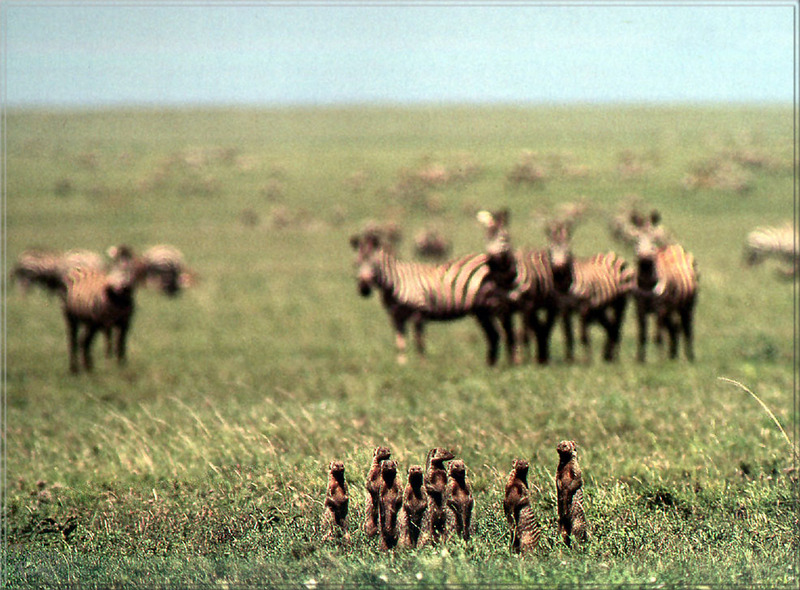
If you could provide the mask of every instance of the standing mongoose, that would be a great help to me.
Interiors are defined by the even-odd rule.
[[[344,537],[346,541],[349,537],[347,530],[347,519],[349,503],[348,489],[344,476],[345,471],[344,462],[334,459],[329,466],[329,478],[324,506],[323,519],[325,527],[324,539],[330,539],[336,537]]]
[[[379,446],[374,449],[372,464],[367,475],[365,485],[367,492],[366,500],[364,529],[368,537],[373,537],[379,533],[379,497],[381,477],[381,461],[391,458],[391,452],[389,448]]]
[[[447,500],[447,504],[454,514],[455,520],[455,530],[457,535],[466,541],[469,541],[471,530],[471,519],[474,500],[471,491],[471,486],[466,474],[466,467],[463,460],[457,459],[452,462],[449,467],[449,497]]]
[[[522,459],[515,459],[505,487],[504,506],[505,515],[509,525],[511,536],[511,549],[517,553],[524,553],[535,548],[538,544],[541,531],[535,521],[528,494],[527,478],[529,467],[528,461]]]
[[[402,505],[403,493],[397,477],[397,463],[389,458],[381,463],[381,479],[379,495],[379,520],[381,539],[381,549],[386,550],[394,548],[398,541],[398,513]]]
[[[425,541],[437,542],[446,538],[448,515],[446,508],[447,484],[447,473],[443,462],[452,460],[455,456],[449,451],[443,448],[433,448],[428,453],[426,459],[426,466],[425,485],[428,496],[428,512],[426,536]]]
[[[559,458],[556,477],[558,524],[559,532],[568,547],[571,543],[571,534],[580,542],[585,542],[587,538],[587,526],[583,506],[582,476],[580,467],[577,460],[576,443],[572,441],[560,441],[557,447]]]
[[[408,479],[403,496],[403,502],[398,519],[399,544],[403,547],[416,547],[419,543],[428,506],[428,497],[424,485],[424,471],[421,465],[412,465],[408,471]]]

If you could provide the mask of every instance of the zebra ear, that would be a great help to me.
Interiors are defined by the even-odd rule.
[[[359,235],[358,234],[354,234],[350,236],[349,242],[352,248],[357,250],[359,247],[361,239]]]
[[[656,210],[652,210],[650,220],[652,225],[658,225],[660,221],[661,217],[660,212]]]
[[[499,225],[507,226],[509,222],[510,218],[510,212],[508,208],[505,208],[495,213],[495,217]]]
[[[488,228],[494,223],[494,216],[489,211],[483,210],[478,212],[476,217],[478,222],[482,225]]]

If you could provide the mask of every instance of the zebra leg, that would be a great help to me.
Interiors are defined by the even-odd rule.
[[[413,323],[415,338],[416,347],[420,355],[424,356],[425,352],[424,337],[424,326],[423,319],[420,317],[415,318]]]
[[[69,362],[70,372],[74,374],[79,373],[78,352],[78,333],[79,323],[76,318],[69,314],[66,314],[67,331],[68,341]]]
[[[501,325],[504,332],[505,333],[507,350],[509,360],[509,364],[514,365],[519,364],[519,358],[516,347],[516,340],[513,327],[513,314],[509,312],[503,314],[501,317]]]
[[[589,328],[594,318],[594,314],[591,312],[583,311],[580,316],[581,322],[580,329],[581,327],[581,341],[584,351],[586,364],[591,364],[592,359],[591,340],[589,332]],[[597,318],[601,324],[605,326],[605,315],[601,312]]]
[[[406,317],[394,316],[393,321],[396,332],[396,338],[397,360],[398,364],[404,365],[407,361],[406,350]]]
[[[499,334],[495,326],[493,313],[488,312],[481,312],[475,315],[484,332],[488,343],[487,364],[490,366],[494,366],[497,360],[499,348]]]
[[[91,354],[91,346],[98,329],[97,325],[88,324],[81,344],[83,359],[83,364],[86,371],[90,373],[93,369],[93,360]]]
[[[647,311],[642,302],[637,302],[638,341],[637,346],[637,359],[640,363],[644,363],[646,360],[647,326]]]
[[[126,363],[126,340],[129,327],[128,321],[118,324],[118,328],[116,348],[116,353],[118,364],[123,365]]]
[[[684,335],[684,345],[686,357],[690,362],[694,362],[693,331],[693,313],[694,302],[680,310],[681,324]]]
[[[551,307],[546,309],[544,322],[536,322],[535,334],[537,339],[537,343],[538,363],[543,365],[548,363],[549,359],[549,341],[558,313],[556,309]]]
[[[666,330],[667,330],[669,338],[669,358],[673,360],[677,358],[678,354],[678,326],[676,323],[671,311],[659,316],[660,320],[659,324],[663,325]]]
[[[562,325],[565,342],[565,358],[567,362],[572,363],[574,360],[574,342],[572,322],[572,311],[566,309],[562,311]]]

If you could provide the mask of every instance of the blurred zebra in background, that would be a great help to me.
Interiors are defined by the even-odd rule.
[[[694,256],[677,243],[667,244],[664,231],[660,226],[660,214],[654,210],[649,217],[638,216],[632,220],[635,253],[637,262],[636,285],[633,291],[637,306],[637,315],[639,331],[637,357],[641,363],[646,359],[647,316],[653,314],[656,318],[656,330],[665,329],[670,339],[669,358],[677,359],[679,332],[684,334],[684,349],[687,360],[694,361],[693,336],[693,319],[698,289],[698,275]]]
[[[195,273],[187,267],[183,253],[174,246],[163,244],[150,247],[140,256],[135,254],[132,247],[125,245],[112,246],[106,251],[112,262],[112,268],[122,264],[131,265],[136,280],[158,289],[169,297],[173,297],[180,293],[183,288],[193,285],[196,280]]]
[[[560,218],[553,219],[547,224],[548,250],[556,298],[559,312],[562,317],[567,361],[574,361],[574,342],[572,326],[572,315],[577,312],[580,318],[580,336],[587,360],[591,360],[591,348],[589,334],[589,326],[595,322],[599,323],[607,333],[603,357],[607,362],[615,360],[620,345],[621,329],[629,294],[634,288],[635,272],[614,252],[600,253],[587,258],[575,258],[572,252],[571,241],[575,223],[583,213],[584,207],[571,207],[569,213]]]
[[[479,254],[468,255],[439,265],[401,261],[396,258],[386,239],[380,232],[369,230],[351,237],[350,243],[356,252],[357,280],[361,296],[368,297],[374,287],[380,291],[383,305],[389,314],[395,330],[399,364],[406,363],[406,324],[410,320],[414,328],[416,347],[421,356],[425,353],[423,331],[425,321],[450,321],[470,315],[475,317],[483,330],[488,343],[487,364],[496,364],[499,350],[499,332],[496,326],[497,319],[505,333],[510,355],[513,359],[514,340],[510,322],[510,315],[502,306],[488,277],[489,269],[486,256]]]
[[[757,265],[769,258],[776,258],[783,266],[778,272],[789,279],[795,276],[799,255],[798,246],[800,239],[796,230],[791,223],[786,223],[780,226],[766,227],[760,227],[748,233],[745,240],[744,253],[745,263],[749,266]]]
[[[129,266],[121,265],[107,273],[93,268],[81,267],[72,269],[65,278],[65,288],[63,298],[63,310],[67,326],[69,365],[71,373],[79,372],[78,348],[80,347],[84,369],[92,372],[93,366],[91,347],[96,333],[101,330],[107,334],[110,351],[112,335],[116,331],[115,353],[119,363],[124,363],[126,359],[126,342],[134,307],[134,292],[136,281],[134,274]],[[83,333],[79,338],[80,326],[84,327]]]
[[[20,254],[12,268],[11,275],[12,280],[19,285],[25,295],[32,286],[39,286],[47,292],[54,293],[63,293],[66,287],[65,280],[70,271],[76,268],[89,268],[97,270],[105,270],[106,263],[101,255],[93,251],[81,249],[74,249],[63,252],[39,249],[29,249]]]
[[[518,312],[522,315],[522,326],[520,330],[520,339],[528,357],[530,348],[530,332],[534,333],[537,345],[537,361],[541,364],[546,364],[549,359],[549,339],[557,314],[556,301],[554,295],[553,276],[547,251],[512,250],[508,229],[510,215],[509,211],[505,209],[497,212],[481,211],[477,214],[477,219],[486,229],[486,254],[490,271],[489,280],[494,284],[496,296],[511,313]]]

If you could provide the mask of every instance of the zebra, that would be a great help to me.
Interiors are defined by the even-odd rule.
[[[520,339],[528,357],[530,350],[530,332],[534,333],[537,345],[537,363],[546,364],[549,360],[549,339],[557,314],[556,301],[554,295],[553,277],[548,254],[545,250],[513,250],[509,236],[508,227],[510,215],[507,209],[495,212],[481,211],[476,215],[478,220],[486,229],[486,246],[485,250],[490,270],[490,280],[494,283],[496,292],[511,313],[518,312],[522,315],[522,326],[520,330]]]
[[[647,315],[654,314],[656,318],[657,344],[660,340],[659,333],[662,328],[666,330],[670,339],[669,358],[677,359],[679,331],[684,334],[684,353],[690,362],[694,360],[693,334],[694,310],[697,298],[699,277],[694,256],[677,243],[664,243],[664,234],[659,225],[660,215],[655,210],[649,218],[641,219],[637,225],[635,246],[636,264],[636,284],[632,292],[636,302],[638,329],[637,360],[642,363],[646,361]]]
[[[585,351],[587,360],[591,360],[589,326],[597,321],[606,331],[606,341],[603,357],[608,362],[615,360],[619,348],[621,332],[628,296],[634,286],[634,272],[616,252],[599,253],[587,258],[575,258],[572,252],[571,245],[574,218],[554,220],[548,224],[547,231],[549,238],[548,252],[559,313],[562,317],[567,362],[572,362],[574,358],[574,341],[572,327],[572,316],[576,311],[580,318],[581,341]]]
[[[783,276],[791,278],[795,276],[797,264],[800,254],[798,247],[800,239],[796,230],[790,222],[780,226],[766,227],[759,227],[748,233],[745,240],[744,253],[743,257],[746,264],[752,266],[762,263],[766,258],[776,258],[785,265],[779,272]]]
[[[116,355],[119,363],[124,364],[126,360],[126,340],[134,310],[134,300],[135,276],[131,268],[122,266],[106,273],[92,268],[80,267],[72,269],[65,278],[65,290],[63,294],[63,310],[67,326],[69,365],[71,373],[79,373],[78,348],[80,343],[84,369],[88,372],[93,370],[91,347],[94,337],[99,330],[105,331],[111,347],[111,334],[116,329]],[[79,343],[79,328],[84,325],[84,331]]]
[[[367,231],[351,237],[350,244],[357,253],[356,258],[358,288],[363,297],[368,297],[374,287],[382,294],[382,302],[394,325],[398,364],[406,364],[406,324],[410,320],[414,328],[416,347],[422,357],[425,353],[423,334],[425,321],[450,321],[470,315],[475,317],[483,330],[488,343],[487,364],[495,365],[499,350],[499,334],[496,324],[498,319],[506,336],[510,357],[513,361],[514,340],[510,322],[510,316],[502,306],[492,282],[488,280],[489,270],[486,255],[472,254],[438,265],[398,260],[379,232]]]
[[[23,293],[27,293],[31,286],[36,285],[40,286],[48,293],[63,293],[66,287],[65,278],[72,269],[83,267],[98,270],[104,270],[106,265],[103,257],[99,254],[90,250],[80,249],[74,249],[63,252],[39,249],[29,249],[20,254],[11,271],[11,278],[19,284]]]
[[[135,254],[133,248],[127,245],[119,245],[108,248],[107,253],[112,261],[112,266],[122,264],[132,264],[137,281],[144,282],[148,285],[156,288],[169,297],[173,297],[179,294],[183,288],[193,285],[195,281],[195,273],[187,268],[182,252],[173,246],[165,244],[149,247],[141,256]]]

